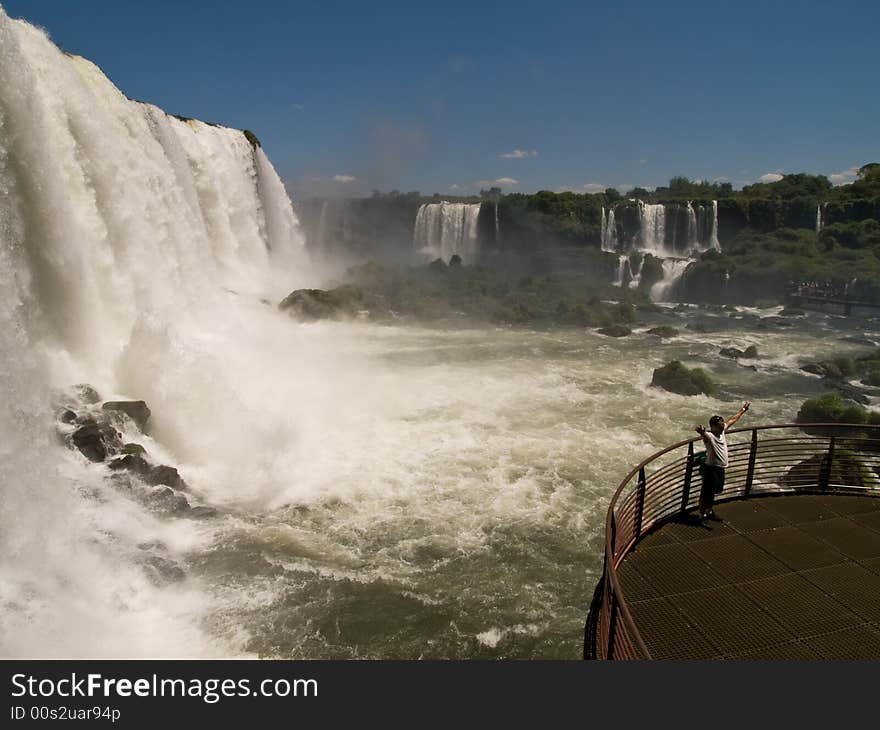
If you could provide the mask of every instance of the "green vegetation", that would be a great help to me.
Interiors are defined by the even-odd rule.
[[[644,292],[610,286],[607,281],[607,269],[616,263],[616,257],[591,249],[558,250],[526,258],[500,257],[490,265],[469,266],[459,263],[451,266],[438,259],[426,266],[405,268],[384,267],[373,263],[350,268],[345,279],[363,293],[362,307],[369,310],[374,318],[408,315],[423,319],[462,317],[508,324],[563,325],[587,327],[607,327],[632,324],[636,320],[638,308],[652,308]]]
[[[260,148],[261,144],[259,140],[255,134],[249,130],[243,130],[243,134],[250,144],[255,148]]]
[[[690,369],[678,360],[674,360],[666,365],[654,370],[651,385],[682,395],[711,394],[715,389],[715,385],[709,374],[701,368]]]

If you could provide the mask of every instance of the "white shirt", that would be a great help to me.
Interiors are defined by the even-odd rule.
[[[706,465],[726,468],[728,465],[728,447],[726,439],[726,434],[727,426],[725,425],[724,430],[720,436],[717,436],[708,429],[705,432],[706,439],[703,441],[706,445]]]

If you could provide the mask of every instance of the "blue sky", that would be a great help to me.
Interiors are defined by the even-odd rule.
[[[496,182],[507,191],[576,189],[589,192],[604,186],[663,185],[672,175],[729,180],[737,187],[772,174],[807,171],[851,179],[853,167],[880,159],[877,30],[880,26],[880,2],[685,2],[408,3],[223,1],[0,0],[8,14],[42,25],[61,47],[94,60],[127,96],[153,102],[170,112],[253,130],[296,196],[312,193],[363,194],[374,188],[465,193]]]

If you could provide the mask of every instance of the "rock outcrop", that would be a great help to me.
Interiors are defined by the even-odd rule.
[[[689,369],[676,359],[667,364],[654,370],[651,385],[662,388],[668,391],[682,395],[711,394],[715,389],[715,385],[708,373],[700,368]]]

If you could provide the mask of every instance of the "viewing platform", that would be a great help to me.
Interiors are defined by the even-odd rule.
[[[612,498],[607,517],[604,574],[596,588],[585,629],[585,659],[880,659],[880,498],[880,427],[827,424],[795,425],[789,424],[730,430],[730,460],[724,492],[715,499],[715,512],[723,521],[700,523],[695,515],[701,480],[693,461],[694,449],[703,447],[699,438],[683,441],[653,455],[629,473]]]

